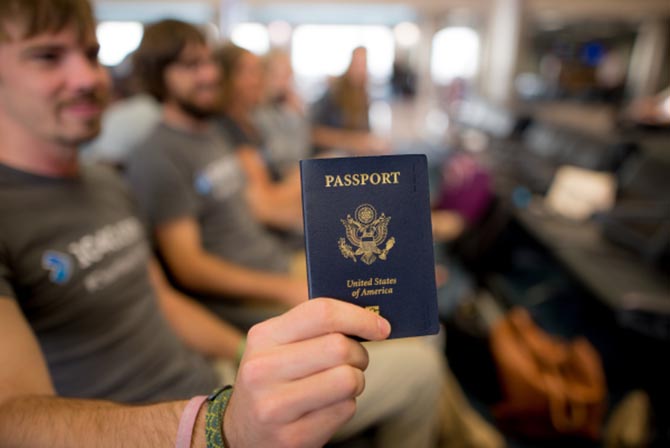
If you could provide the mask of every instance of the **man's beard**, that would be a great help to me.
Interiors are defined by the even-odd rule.
[[[56,138],[59,144],[67,146],[74,146],[78,148],[78,150],[82,150],[86,144],[94,140],[100,135],[101,129],[101,124],[99,120],[95,125],[92,125],[90,130],[86,134],[78,135],[73,137],[65,136],[60,136]]]
[[[179,107],[185,112],[192,117],[198,120],[206,120],[213,117],[219,113],[218,108],[214,105],[207,107],[203,107],[195,104],[187,99],[183,98],[176,98],[176,101]]]

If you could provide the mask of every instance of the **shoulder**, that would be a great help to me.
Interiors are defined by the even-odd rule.
[[[103,195],[111,197],[117,195],[129,198],[130,196],[128,186],[121,174],[116,170],[109,166],[99,163],[92,163],[82,166],[82,176],[88,186],[89,189],[94,189]]]
[[[87,179],[95,179],[103,182],[114,183],[122,183],[121,177],[116,170],[109,166],[104,164],[98,163],[91,163],[82,165],[82,175]]]
[[[177,146],[176,141],[169,128],[159,123],[148,133],[146,137],[139,142],[131,153],[128,159],[128,166],[150,164],[157,160],[162,159],[169,156],[171,148]]]
[[[138,142],[135,149],[135,152],[141,151],[145,152],[149,151],[158,146],[162,146],[174,140],[171,135],[171,129],[159,122],[147,133],[145,137]]]

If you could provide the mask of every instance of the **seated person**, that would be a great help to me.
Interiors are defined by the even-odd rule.
[[[232,309],[216,306],[230,301],[231,296],[243,299],[238,308],[251,308],[247,303],[254,299],[263,299],[290,307],[307,299],[306,281],[287,276],[286,253],[255,221],[244,201],[245,180],[234,153],[228,147],[211,119],[219,108],[219,71],[201,33],[190,25],[168,19],[147,28],[137,53],[137,66],[150,91],[163,103],[163,120],[146,142],[131,155],[128,172],[131,185],[138,194],[139,204],[150,224],[157,247],[176,283],[211,299],[203,303],[221,315],[230,316]],[[385,344],[368,344],[366,348],[372,361],[366,377],[368,400],[359,399],[359,412],[342,434],[376,425],[376,441],[380,446],[427,447],[434,443],[438,423],[436,405],[444,380],[444,366],[441,354],[423,340],[407,339]],[[409,379],[416,389],[411,393],[390,393]]]
[[[124,185],[109,169],[79,165],[77,148],[100,132],[100,116],[108,96],[108,80],[97,58],[98,46],[91,7],[86,0],[6,0],[0,3],[0,135],[0,240],[0,439],[2,446],[59,447],[174,446],[177,436],[183,441],[176,446],[206,447],[224,437],[227,445],[239,448],[267,446],[322,446],[347,420],[350,432],[366,422],[360,416],[350,420],[356,409],[356,398],[364,389],[362,370],[369,364],[365,348],[344,334],[377,341],[389,335],[388,323],[379,316],[338,301],[321,299],[306,303],[251,330],[233,391],[228,390],[200,408],[187,398],[207,393],[233,379],[215,369],[216,358],[233,360],[242,335],[166,284],[155,264],[150,262],[148,244]],[[389,387],[411,396],[427,388],[410,386],[404,381]]]
[[[277,178],[282,179],[292,175],[298,168],[298,160],[308,158],[312,155],[310,123],[306,114],[305,105],[295,90],[293,72],[289,55],[285,52],[280,50],[273,50],[263,58],[263,96],[253,113],[254,122],[263,140],[265,152],[263,158],[271,171]]]
[[[373,134],[370,129],[369,118],[369,100],[367,90],[367,51],[365,47],[358,47],[353,50],[350,64],[345,73],[333,81],[330,87],[319,101],[314,106],[311,112],[312,120],[312,132],[313,144],[321,151],[338,151],[358,155],[366,155],[381,154],[389,152],[390,148],[389,142]]]
[[[250,128],[255,125],[256,133],[262,142],[262,162],[266,163],[267,173],[264,177],[269,178],[274,174],[278,179],[288,179],[296,175],[299,160],[308,157],[311,152],[311,144],[308,119],[305,114],[304,106],[294,89],[292,68],[288,54],[279,50],[272,50],[263,61],[264,98],[253,112],[253,123],[248,124]],[[452,241],[462,233],[464,226],[463,220],[458,214],[443,210],[433,210],[432,215],[433,238],[439,242]],[[228,89],[233,93],[244,89],[245,82],[234,82],[229,75]],[[236,72],[235,67],[230,65],[233,58],[225,58],[219,62],[228,62],[228,66],[222,65],[223,72]],[[234,128],[235,120],[228,116],[224,122],[227,129]],[[444,283],[441,266],[437,266],[438,271],[438,285]],[[254,87],[254,92],[258,92],[258,88]],[[247,50],[237,50],[242,53]]]
[[[307,289],[304,279],[290,277],[291,253],[254,215],[246,200],[248,184],[236,155],[212,120],[219,110],[219,72],[198,30],[180,23],[162,22],[146,30],[143,40],[136,53],[136,66],[140,80],[144,81],[146,89],[162,102],[162,121],[131,155],[128,166],[128,178],[151,229],[159,252],[175,284],[200,296],[209,307],[244,328],[277,312],[277,308],[288,308],[307,299]],[[273,307],[249,307],[248,303],[261,301],[277,306]],[[176,41],[169,49],[163,44],[166,40]]]
[[[302,230],[301,199],[298,159],[308,154],[296,154],[292,164],[285,159],[281,169],[276,160],[275,141],[278,137],[278,132],[269,137],[256,125],[255,113],[263,98],[263,70],[260,58],[249,51],[228,43],[215,52],[215,58],[221,70],[221,90],[222,94],[221,115],[217,120],[217,124],[224,131],[228,141],[239,159],[247,180],[247,199],[255,216],[263,223],[280,230],[291,231]],[[310,140],[299,142],[300,135],[294,135],[292,141],[297,144],[292,151],[300,150],[298,145],[303,146]],[[281,135],[286,135],[286,130],[282,130]]]

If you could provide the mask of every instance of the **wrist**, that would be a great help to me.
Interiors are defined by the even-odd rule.
[[[231,448],[238,447],[240,440],[235,433],[235,425],[233,421],[232,422],[231,412],[227,409],[222,418],[222,432],[226,448]],[[227,407],[230,408],[230,406]]]
[[[194,435],[194,429],[197,424],[197,418],[208,396],[196,396],[189,401],[182,411],[178,427],[176,443],[176,448],[191,448]]]
[[[226,439],[224,432],[224,418],[226,409],[232,394],[232,386],[228,385],[213,392],[207,399],[207,411],[205,419],[205,428],[206,444],[207,448],[224,448],[227,446]]]

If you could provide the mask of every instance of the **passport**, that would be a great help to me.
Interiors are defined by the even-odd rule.
[[[335,158],[302,160],[300,164],[308,282],[310,299],[323,296],[335,298],[364,307],[385,317],[392,325],[391,338],[396,338],[434,334],[439,330],[430,208],[427,163],[425,155],[396,155],[388,156]]]

